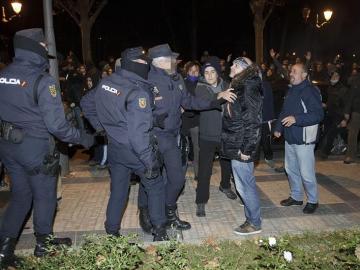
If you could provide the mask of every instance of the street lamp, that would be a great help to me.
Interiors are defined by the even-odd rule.
[[[332,10],[328,9],[323,12],[323,13],[325,20],[325,21],[320,24],[319,23],[319,16],[317,13],[316,23],[316,27],[319,28],[320,28],[324,25],[329,22],[332,16],[333,12]]]
[[[12,6],[13,11],[15,14],[8,18],[6,18],[5,8],[6,7],[2,6],[2,22],[6,23],[10,21],[15,17],[18,16],[21,11],[22,7],[22,3],[21,2],[17,0],[13,0],[11,3],[11,8]]]

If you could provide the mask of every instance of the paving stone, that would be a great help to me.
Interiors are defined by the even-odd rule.
[[[214,168],[210,188],[210,198],[206,208],[206,217],[200,218],[196,216],[195,193],[197,182],[193,180],[193,173],[190,166],[184,190],[184,194],[179,197],[178,206],[178,211],[181,218],[191,223],[192,229],[182,232],[174,230],[167,231],[173,239],[190,243],[200,243],[206,239],[231,240],[248,239],[288,233],[295,234],[308,231],[323,231],[347,228],[351,228],[360,224],[360,168],[359,164],[352,166],[344,166],[339,156],[326,161],[321,161],[316,164],[320,198],[320,208],[312,215],[304,215],[302,211],[304,206],[281,207],[279,202],[289,196],[289,187],[287,178],[285,174],[276,173],[262,161],[255,171],[256,179],[260,198],[262,217],[262,233],[256,236],[248,237],[240,237],[233,233],[233,229],[245,222],[244,209],[239,200],[230,200],[218,190],[220,179],[220,169],[218,161],[214,162]],[[55,235],[72,237],[75,245],[79,245],[86,235],[93,234],[104,234],[104,226],[107,202],[109,197],[109,175],[107,170],[97,170],[93,167],[89,168],[81,155],[71,161],[72,174],[68,177],[63,179],[62,188],[62,200],[55,219],[54,228]],[[121,229],[122,234],[136,233],[141,241],[152,242],[152,236],[143,233],[139,226],[137,207],[138,184],[130,187],[127,207],[122,220]],[[26,224],[17,246],[17,250],[33,248],[34,241],[31,216]],[[0,221],[4,212],[9,194],[0,191]],[[275,152],[278,164],[282,163],[282,152]]]

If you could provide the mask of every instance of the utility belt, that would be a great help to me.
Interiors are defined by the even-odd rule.
[[[12,124],[8,122],[1,120],[0,121],[0,138],[1,138],[6,141],[8,141],[15,144],[20,144],[23,140],[24,136],[24,132],[20,129],[16,127]]]

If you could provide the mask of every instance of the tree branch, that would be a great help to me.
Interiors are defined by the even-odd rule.
[[[97,0],[90,0],[89,8],[89,12],[91,10],[93,6],[96,1]]]
[[[65,2],[60,0],[58,0],[56,1],[58,5],[66,11],[73,19],[78,26],[80,23],[80,21],[75,10],[69,8],[67,4],[69,3],[68,2],[67,0],[65,5]]]
[[[93,24],[102,10],[108,2],[106,1],[108,0],[102,0],[100,4],[98,6],[96,10],[93,15],[90,16],[89,20],[91,24]]]
[[[264,23],[266,23],[273,11],[274,7],[274,5],[271,5],[271,6],[264,19]]]

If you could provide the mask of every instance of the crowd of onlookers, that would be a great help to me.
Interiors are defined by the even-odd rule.
[[[281,167],[275,167],[272,150],[273,137],[271,132],[271,128],[279,115],[289,84],[289,74],[293,65],[300,62],[304,63],[309,71],[309,80],[320,89],[325,116],[322,125],[320,142],[317,146],[317,153],[320,158],[325,159],[331,154],[346,154],[344,163],[349,164],[355,161],[357,153],[357,144],[360,125],[360,66],[355,62],[345,64],[339,54],[332,60],[327,62],[315,59],[309,51],[302,58],[290,53],[282,57],[272,48],[269,53],[269,61],[265,62],[260,65],[263,81],[264,94],[262,138],[260,145],[267,164],[278,171],[284,171]],[[95,87],[101,79],[112,74],[120,65],[120,60],[110,56],[107,61],[100,61],[97,66],[83,64],[71,50],[59,64],[59,75],[62,95],[66,111],[73,116],[74,123],[82,128],[91,129],[91,127],[81,116],[80,100],[87,92]],[[218,157],[218,147],[208,146],[199,147],[199,141],[208,141],[211,136],[220,132],[215,126],[210,124],[213,116],[194,111],[184,111],[182,118],[182,125],[181,134],[187,145],[184,149],[187,157],[194,166],[195,179],[199,177],[199,162],[208,172],[212,165],[212,159]],[[229,73],[232,56],[230,54],[225,60],[210,56],[208,52],[204,52],[199,61],[195,60],[189,61],[177,60],[177,70],[183,75],[187,89],[192,95],[196,95],[196,91],[202,91],[203,83],[208,83],[201,69],[203,64],[209,61],[213,61],[225,89],[230,81]],[[96,145],[90,150],[91,157],[90,164],[100,169],[106,168],[106,136],[99,134]],[[228,186],[227,173],[223,174],[222,184]],[[228,171],[230,166],[222,163],[223,170]],[[247,56],[245,51],[242,56]],[[204,161],[205,155],[208,161]],[[5,63],[1,63],[2,68]],[[232,194],[227,194],[232,198]]]

